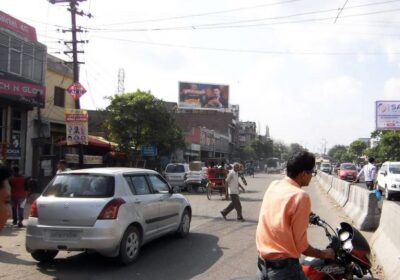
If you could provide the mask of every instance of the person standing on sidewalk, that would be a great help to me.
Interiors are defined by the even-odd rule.
[[[228,176],[227,174],[226,182],[228,186],[228,190],[231,200],[230,204],[223,210],[220,212],[224,219],[226,219],[226,217],[234,208],[237,212],[237,220],[240,221],[244,221],[244,219],[242,215],[242,208],[239,196],[239,179],[238,172],[240,167],[238,163],[235,163],[232,170],[230,170]]]
[[[18,227],[24,227],[22,222],[24,218],[24,209],[26,201],[27,193],[25,188],[26,184],[26,179],[23,175],[19,174],[19,166],[12,166],[13,175],[10,180],[11,190],[12,213],[13,219],[13,225],[17,225],[18,222]]]
[[[364,174],[365,182],[366,186],[368,190],[373,190],[375,186],[376,178],[376,167],[374,164],[375,161],[373,157],[371,157],[368,159],[369,163],[364,166],[360,171],[357,176],[356,180],[353,182],[358,182],[362,174]]]
[[[272,182],[265,193],[260,211],[259,220],[256,232],[256,244],[258,252],[258,266],[262,280],[307,280],[299,261],[301,254],[322,259],[335,259],[335,253],[333,249],[319,250],[314,248],[308,243],[307,232],[311,210],[311,202],[309,194],[301,188],[308,186],[312,178],[312,174],[315,163],[315,156],[306,151],[302,151],[295,154],[290,157],[287,163],[287,177],[281,180]]]
[[[0,166],[0,231],[2,230],[7,221],[7,220],[10,216],[9,206],[10,202],[10,190],[9,179],[11,176],[11,172],[9,168],[5,166]]]

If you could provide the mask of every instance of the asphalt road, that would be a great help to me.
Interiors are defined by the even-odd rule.
[[[205,194],[187,194],[193,208],[193,216],[190,235],[184,239],[180,239],[173,236],[167,236],[146,245],[142,248],[138,261],[130,266],[122,266],[113,260],[96,254],[92,254],[73,252],[63,252],[59,254],[54,262],[48,265],[39,265],[26,252],[24,246],[24,239],[25,229],[19,229],[9,226],[0,234],[0,279],[133,279],[137,280],[146,279],[181,280],[192,279],[212,280],[236,279],[256,279],[257,272],[256,261],[255,232],[257,224],[259,210],[265,190],[271,181],[282,178],[282,175],[256,174],[254,178],[247,177],[247,192],[241,195],[245,223],[236,221],[236,214],[232,212],[228,217],[227,221],[223,220],[219,212],[227,205],[227,201],[222,200],[218,195],[213,196],[212,200],[207,200]],[[314,178],[312,184],[307,189],[313,200],[313,211],[317,213],[329,223],[335,226],[342,220],[346,219],[343,213],[317,186]],[[323,249],[328,243],[322,229],[311,226],[309,230],[309,240],[312,245]]]

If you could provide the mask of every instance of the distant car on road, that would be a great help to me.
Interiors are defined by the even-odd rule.
[[[356,166],[352,163],[342,163],[340,166],[338,173],[338,177],[343,180],[349,181],[353,181],[357,178],[357,174],[358,174]]]
[[[321,171],[326,173],[331,174],[332,170],[332,167],[330,163],[321,163],[320,168]]]
[[[52,261],[59,251],[95,251],[105,256],[116,257],[124,264],[132,263],[137,259],[141,246],[151,240],[171,232],[175,232],[183,237],[189,234],[192,211],[188,200],[180,194],[174,193],[169,185],[163,177],[155,171],[151,170],[132,168],[95,168],[71,171],[58,174],[48,185],[41,196],[32,204],[30,217],[28,221],[26,235],[26,249],[36,261],[43,262]]]
[[[185,163],[171,163],[166,166],[166,168],[164,172],[165,177],[170,185],[173,187],[178,187],[180,191],[181,190],[183,189],[187,189],[186,179],[187,177],[187,173],[190,171],[189,164]]]
[[[388,161],[383,163],[378,173],[377,182],[379,189],[383,190],[386,199],[391,200],[394,196],[400,197],[400,162],[390,162]]]

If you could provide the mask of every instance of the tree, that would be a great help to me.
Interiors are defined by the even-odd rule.
[[[297,143],[294,143],[290,144],[289,150],[290,154],[292,154],[306,150],[304,147]]]
[[[129,154],[133,146],[136,152],[141,145],[155,144],[158,148],[159,154],[167,154],[173,151],[177,148],[185,146],[183,135],[181,130],[176,126],[174,118],[167,110],[163,101],[156,98],[149,92],[137,90],[135,93],[127,93],[116,95],[109,97],[110,104],[105,110],[106,117],[105,126],[110,133],[110,138],[119,144],[121,150]]]
[[[256,154],[254,150],[251,145],[246,145],[246,146],[239,148],[238,151],[239,158],[242,160],[250,160],[254,158]]]
[[[346,146],[342,145],[335,145],[328,151],[328,155],[336,161],[338,162],[342,162],[349,161],[346,159],[349,159],[350,155],[348,152],[348,148]]]
[[[378,145],[374,148],[367,150],[368,156],[372,156],[375,157],[376,161],[380,162],[389,161],[396,161],[400,160],[400,131],[374,131],[371,136],[375,138],[379,138],[380,140]]]
[[[367,144],[364,142],[360,140],[354,140],[350,145],[348,151],[349,153],[354,155],[357,159],[364,155],[364,152],[367,148]]]
[[[289,156],[289,147],[285,144],[284,143],[279,141],[275,141],[273,144],[273,157],[274,157],[278,158],[284,161],[287,161]]]
[[[273,152],[273,144],[272,140],[264,141],[258,140],[260,139],[254,139],[250,144],[250,146],[253,150],[255,154],[258,158],[267,158],[272,156]]]

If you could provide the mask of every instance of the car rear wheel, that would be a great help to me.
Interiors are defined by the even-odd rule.
[[[121,263],[127,265],[132,263],[137,259],[140,249],[141,240],[141,236],[139,230],[134,226],[129,226],[125,232],[120,245],[119,259]]]
[[[42,263],[49,262],[53,260],[56,256],[58,254],[58,250],[36,250],[32,252],[31,255],[34,259]]]
[[[182,217],[180,225],[178,229],[177,234],[180,237],[186,237],[189,233],[190,229],[190,225],[191,219],[189,212],[187,209],[185,209],[182,215]]]

